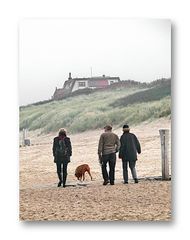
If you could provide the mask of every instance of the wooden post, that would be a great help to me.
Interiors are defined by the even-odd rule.
[[[23,146],[25,146],[26,133],[26,129],[23,129]]]
[[[161,129],[159,130],[161,141],[161,148],[162,164],[162,180],[169,180],[169,162],[168,158],[169,142],[169,130],[167,129]]]

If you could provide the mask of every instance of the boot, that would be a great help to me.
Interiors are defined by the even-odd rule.
[[[108,180],[104,180],[103,185],[106,185],[110,182]]]
[[[58,185],[56,186],[59,187],[60,187],[62,182],[59,181]]]
[[[63,176],[63,187],[66,187],[66,180],[67,176]]]
[[[58,174],[59,182],[57,186],[58,187],[60,187],[62,183],[62,178],[61,173],[56,173]]]
[[[138,183],[138,179],[136,177],[134,180],[135,183]]]

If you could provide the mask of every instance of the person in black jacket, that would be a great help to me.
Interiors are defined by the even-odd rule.
[[[122,160],[123,176],[124,180],[124,184],[127,184],[128,182],[128,164],[131,171],[132,176],[136,184],[137,182],[138,184],[138,180],[135,166],[136,164],[137,157],[137,153],[140,154],[141,152],[141,147],[139,142],[136,136],[132,133],[130,133],[130,129],[128,125],[124,125],[123,128],[123,134],[120,139],[121,146],[120,147],[119,154],[119,158],[123,159]]]
[[[62,183],[64,188],[65,186],[67,175],[67,166],[70,161],[70,157],[72,156],[72,148],[70,140],[69,136],[68,138],[64,129],[60,129],[59,132],[58,136],[54,138],[53,145],[53,149],[54,162],[56,163],[57,169],[57,174],[59,179],[58,186],[59,187],[60,187]]]

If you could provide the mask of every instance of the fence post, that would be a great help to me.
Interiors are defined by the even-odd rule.
[[[26,133],[24,127],[23,130],[23,135],[22,144],[24,147],[25,143]]]
[[[162,165],[162,180],[169,180],[169,162],[168,158],[169,146],[169,130],[167,129],[161,129],[159,130],[161,142],[161,149]]]

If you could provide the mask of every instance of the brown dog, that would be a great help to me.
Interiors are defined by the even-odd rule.
[[[92,181],[92,177],[90,172],[90,168],[88,164],[81,164],[83,165],[78,166],[75,171],[75,175],[77,178],[77,179],[81,181],[83,177],[83,182],[85,179],[85,172],[89,172],[88,173],[91,178]]]

